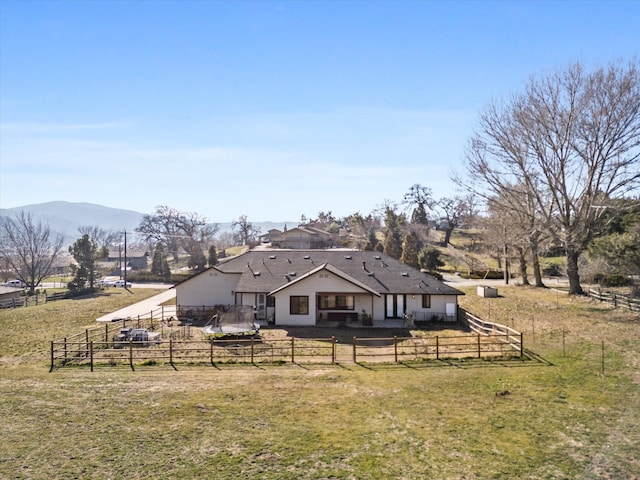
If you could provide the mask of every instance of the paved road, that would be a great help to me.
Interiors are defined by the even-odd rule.
[[[111,313],[98,318],[97,322],[111,322],[117,319],[124,318],[146,318],[150,317],[153,311],[154,318],[159,316],[162,310],[160,305],[176,297],[176,289],[167,289],[166,291],[142,301]],[[164,315],[175,316],[175,305],[164,306]]]
[[[447,274],[443,274],[443,281],[447,284],[455,288],[465,286],[489,286],[494,287],[501,286],[505,286],[505,282],[504,279],[500,279],[496,280],[492,279],[466,279],[457,275]],[[543,281],[546,286],[551,287],[563,285],[567,285],[568,282],[566,278],[560,277],[544,277]],[[509,285],[521,285],[521,279],[519,277],[510,279]],[[532,276],[530,276],[528,281],[533,282]]]

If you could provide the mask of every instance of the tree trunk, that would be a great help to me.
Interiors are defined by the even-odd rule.
[[[543,283],[540,264],[538,250],[538,242],[537,238],[530,238],[530,248],[532,260],[532,265],[534,277],[535,285],[537,287],[545,287],[544,283]]]
[[[519,265],[520,274],[522,281],[522,285],[531,285],[528,279],[527,270],[527,265],[525,252],[523,248],[516,246],[516,249],[518,253]]]
[[[580,284],[580,280],[578,268],[578,259],[581,253],[572,249],[567,249],[566,257],[567,261],[567,273],[569,284],[569,294],[573,294],[580,295],[584,293],[582,288]]]
[[[449,245],[451,237],[453,230],[453,228],[446,228],[445,231],[445,237],[443,243],[444,247],[445,246]]]

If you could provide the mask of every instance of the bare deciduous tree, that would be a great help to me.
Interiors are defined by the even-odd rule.
[[[49,227],[33,220],[32,214],[22,211],[13,219],[8,218],[3,221],[1,229],[2,237],[0,244],[0,255],[18,279],[25,283],[31,295],[44,278],[51,273],[55,260],[59,257],[62,251],[63,239],[59,234],[53,239]]]
[[[195,213],[185,213],[167,206],[157,206],[154,214],[144,216],[136,231],[142,234],[146,242],[153,240],[154,245],[159,242],[163,245],[165,252],[173,255],[174,261],[178,261],[178,254],[181,248],[191,255],[200,255],[203,249],[203,245],[207,247],[213,236],[218,231],[218,226],[214,224],[209,224],[205,218]]]
[[[478,132],[471,138],[467,158],[468,177],[461,180],[466,187],[486,197],[503,195],[514,185],[524,185],[534,201],[538,212],[545,215],[546,229],[562,244],[566,257],[570,293],[582,294],[577,260],[593,237],[603,211],[600,206],[614,198],[633,192],[640,184],[640,84],[636,61],[625,64],[619,62],[587,72],[579,63],[551,75],[531,79],[523,92],[502,103],[494,103],[481,114]]]
[[[231,226],[233,231],[236,238],[237,243],[241,245],[250,245],[251,243],[256,241],[260,233],[260,229],[254,227],[252,223],[248,221],[247,215],[241,215],[237,220],[233,221]]]
[[[456,196],[454,197],[444,197],[433,203],[432,208],[440,218],[439,222],[441,228],[446,233],[442,244],[445,246],[449,244],[453,231],[457,228],[467,219],[475,215],[475,199],[473,195],[469,195],[465,197]]]

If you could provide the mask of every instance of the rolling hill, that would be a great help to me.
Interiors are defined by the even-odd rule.
[[[53,201],[44,203],[4,209],[0,209],[0,221],[4,217],[13,218],[22,211],[31,213],[35,222],[39,221],[50,226],[53,234],[60,234],[64,239],[64,245],[70,245],[79,237],[78,228],[82,226],[99,226],[107,230],[133,232],[145,214],[131,210],[113,208],[91,203],[59,201]],[[252,222],[255,227],[260,229],[263,234],[273,228],[283,229],[284,225],[296,225],[296,222]],[[220,233],[231,232],[231,222],[218,223]]]

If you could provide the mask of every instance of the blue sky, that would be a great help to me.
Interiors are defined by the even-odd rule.
[[[637,57],[640,45],[640,2],[634,1],[310,1],[235,1],[84,0],[64,1],[0,0],[0,207],[6,208],[57,200],[93,203],[151,213],[158,204],[200,214],[215,222],[227,222],[246,214],[250,221],[291,221],[329,211],[338,217],[357,212],[367,214],[388,201],[399,203],[413,183],[429,187],[437,198],[459,194],[450,178],[451,170],[462,170],[465,147],[483,106],[521,90],[531,75],[545,74],[578,61],[590,66]]]

